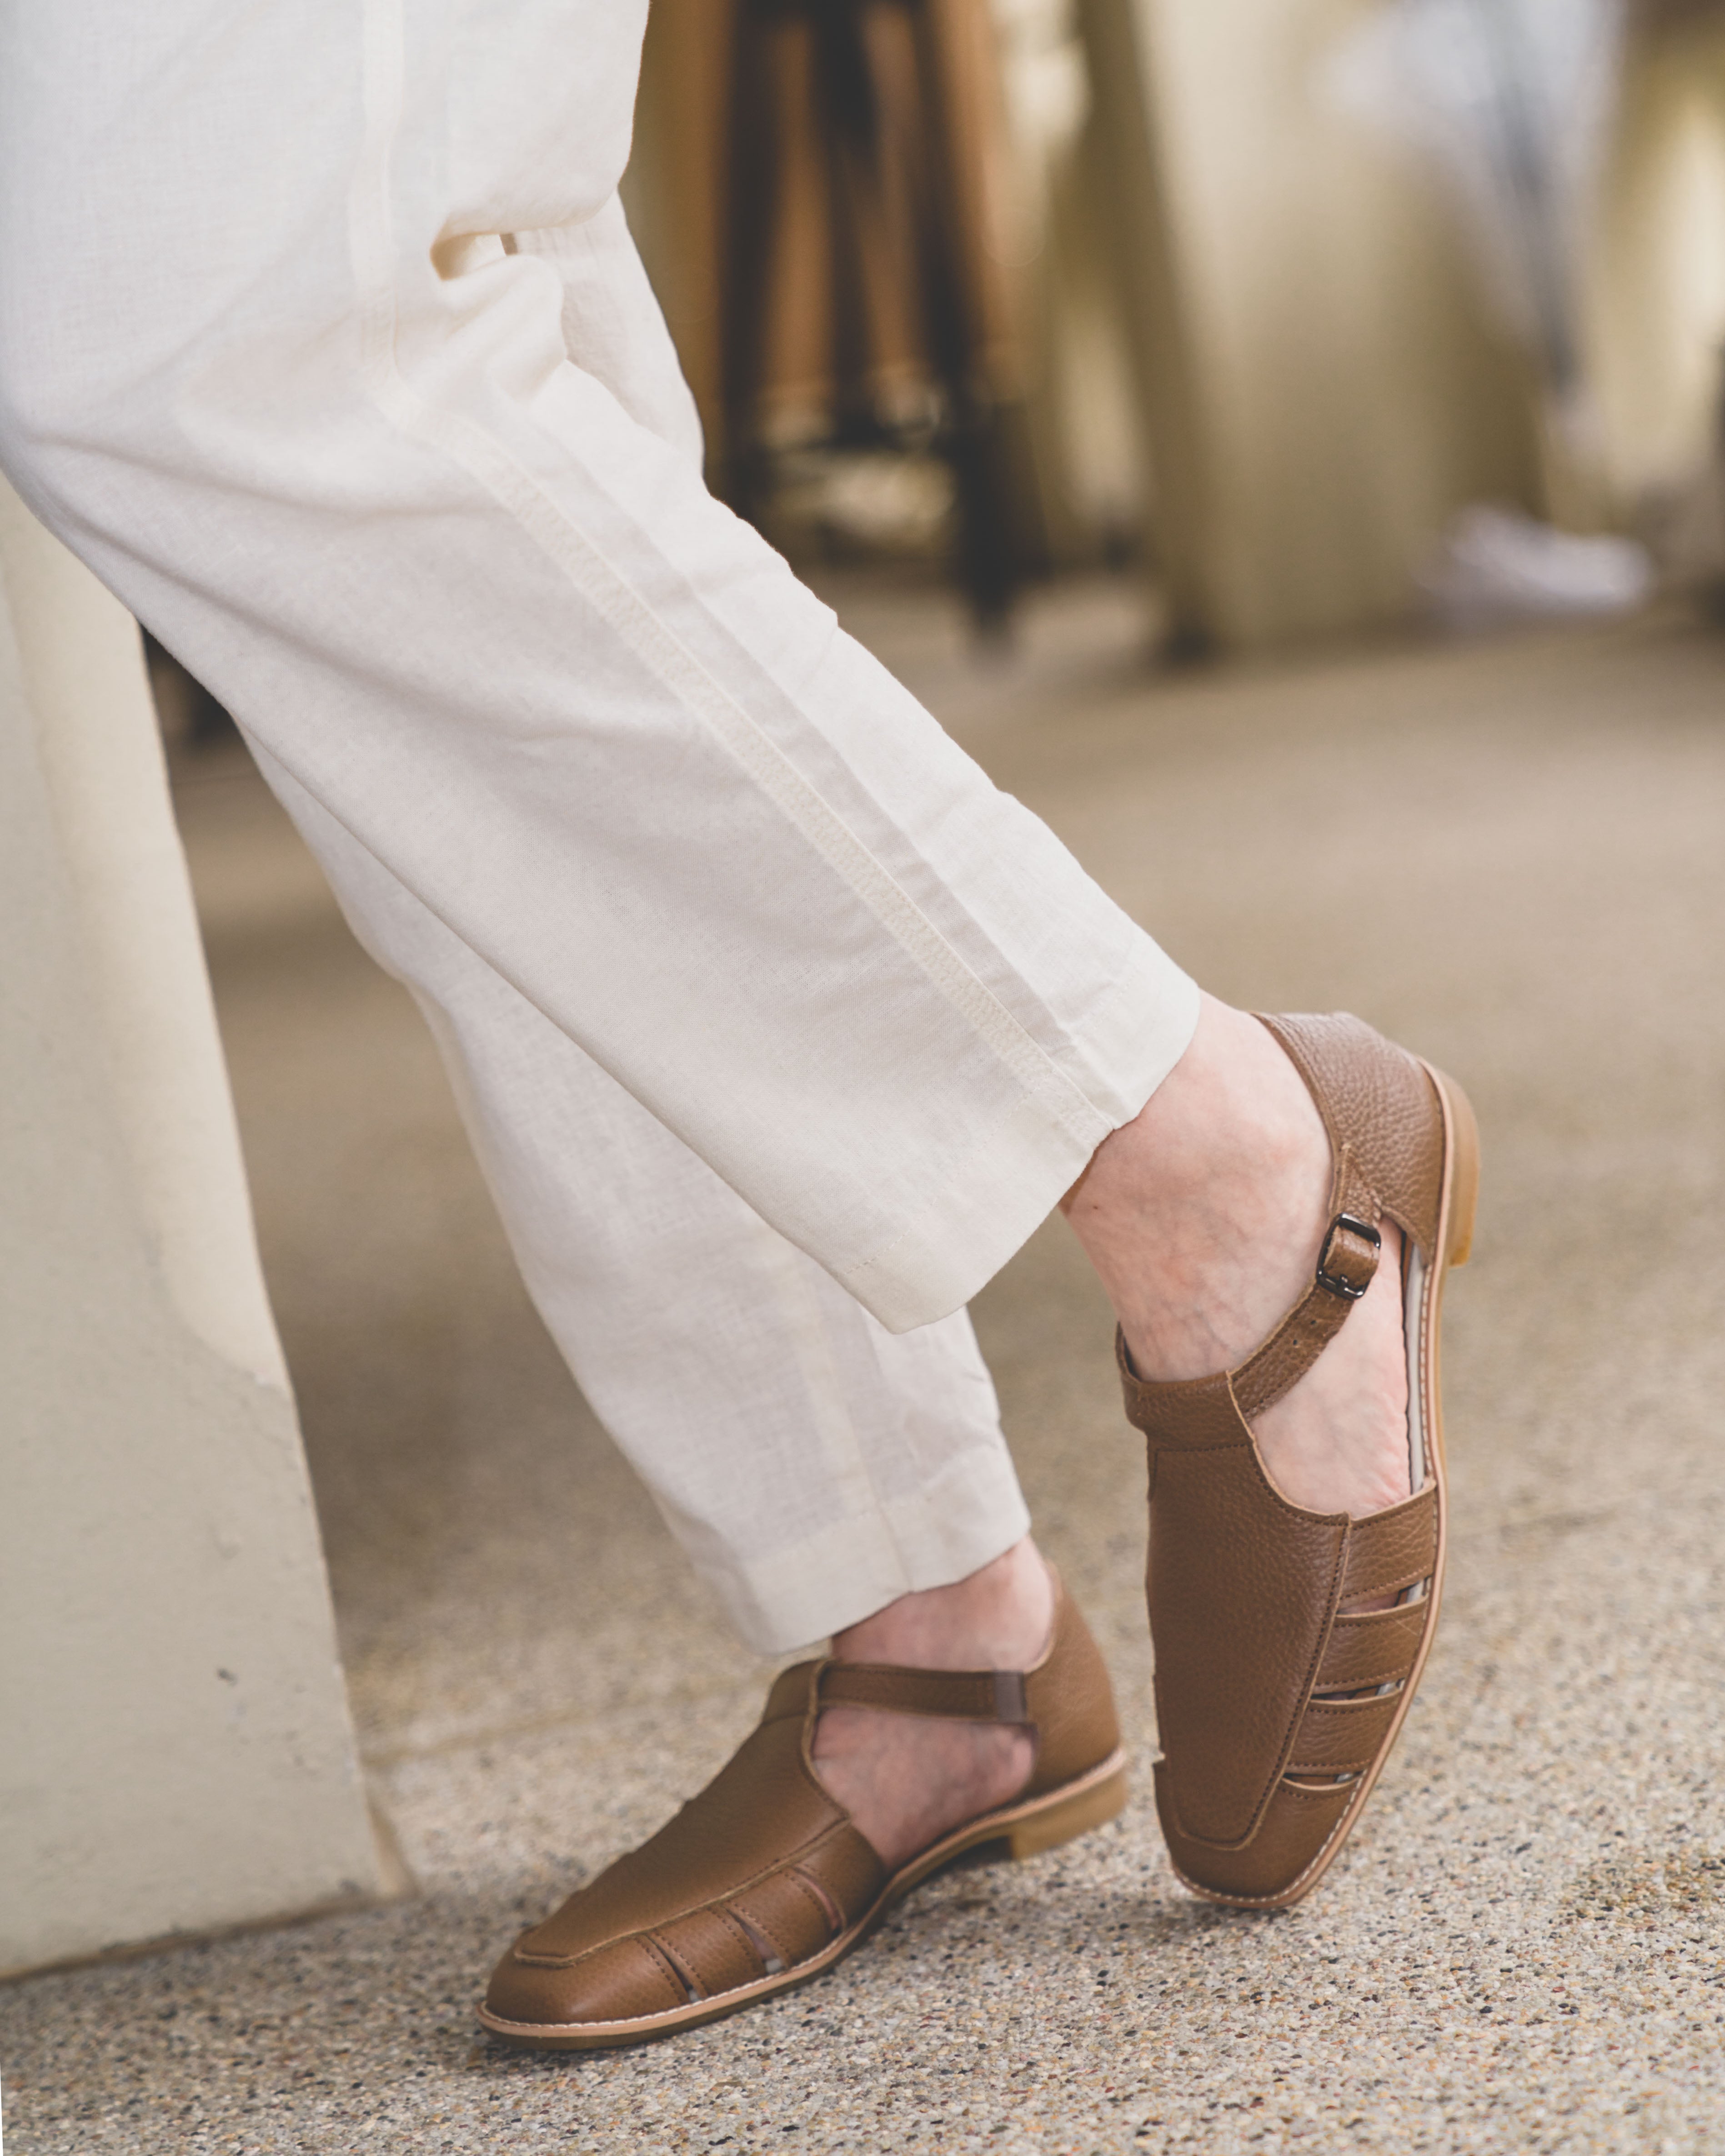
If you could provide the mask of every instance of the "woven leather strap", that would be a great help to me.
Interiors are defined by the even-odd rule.
[[[843,1705],[940,1718],[1022,1724],[1029,1723],[1024,1674],[1013,1671],[953,1671],[829,1661],[823,1666],[819,1680],[821,1706]]]

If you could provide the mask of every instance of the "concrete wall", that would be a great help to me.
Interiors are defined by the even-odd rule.
[[[259,1267],[227,1081],[134,624],[0,483],[0,1970],[39,1964],[165,1934],[264,1918],[377,1892],[382,1882],[353,1746],[298,1429]]]

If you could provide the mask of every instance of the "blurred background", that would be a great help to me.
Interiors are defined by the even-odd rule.
[[[1665,591],[1717,608],[1725,571],[1722,346],[1725,346],[1725,7],[1710,0],[653,0],[626,206],[705,423],[710,484],[806,572],[864,571],[921,589],[941,577],[986,635],[1007,634],[1025,589],[1081,572],[1130,572],[1142,590],[1146,649],[1176,658],[1425,627],[1454,630],[1629,609]],[[222,718],[155,653],[170,729],[208,738]]]
[[[1630,553],[1569,552],[1465,515],[1483,503],[1581,537],[1613,532],[1645,541],[1671,582],[1705,583],[1722,566],[1702,498],[1717,455],[1725,290],[1725,9],[1614,0],[655,0],[628,194],[631,218],[706,422],[711,483],[799,561],[937,557],[987,624],[1027,581],[1100,564],[1136,563],[1177,649],[1234,649],[1405,624],[1423,612],[1534,611],[1645,596],[1649,569]]]
[[[232,1083],[268,1294],[292,1378],[264,1434],[289,1491],[274,1524],[222,1511],[264,1367],[159,1384],[180,1335],[141,1240],[134,1359],[90,1250],[131,1248],[132,1211],[58,1235],[76,1179],[61,1173],[14,1270],[20,1307],[73,1312],[54,1394],[65,1488],[39,1516],[43,1739],[12,1770],[44,1824],[29,1966],[344,1898],[318,1925],[213,1938],[0,1987],[8,2125],[25,2156],[162,2149],[884,2149],[1704,2151],[1725,2144],[1725,1011],[1717,952],[1725,901],[1725,0],[653,0],[627,208],[705,420],[709,475],[943,721],[1209,988],[1252,1008],[1353,1008],[1462,1078],[1481,1114],[1486,1175],[1476,1255],[1452,1291],[1445,1347],[1455,1527],[1443,1637],[1373,1810],[1322,1897],[1271,1922],[1194,1906],[1168,1875],[1147,1796],[1154,1737],[1142,1607],[1142,1454],[1120,1419],[1106,1306],[1057,1221],[987,1287],[973,1311],[1038,1528],[1103,1640],[1133,1736],[1137,1796],[1119,1825],[1043,1863],[936,1881],[829,1982],[675,2045],[582,2061],[513,2056],[475,2039],[471,1995],[501,1943],[698,1789],[758,1710],[762,1671],[726,1632],[573,1385],[524,1294],[418,1012],[362,954],[223,712],[159,649],[150,665],[220,1031],[203,1125]],[[309,1816],[305,1699],[321,1697],[328,1754],[348,1757],[317,1536],[379,1845],[296,1856],[264,1799]],[[119,902],[121,1045],[156,1012],[167,914]],[[253,1612],[239,1646],[226,1603],[170,1656],[142,1626],[207,1573]],[[95,1157],[28,1010],[23,1068],[66,1161]],[[136,766],[95,852],[124,852],[157,778]],[[213,1702],[201,1752],[156,1740],[198,1685]],[[236,1159],[223,1270],[253,1265]],[[281,1614],[292,1499],[302,1614]],[[295,1413],[317,1507],[303,1514]]]

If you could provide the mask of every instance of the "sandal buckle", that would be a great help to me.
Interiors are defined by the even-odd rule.
[[[1358,1284],[1327,1269],[1337,1234],[1345,1229],[1370,1245],[1374,1253],[1381,1249],[1382,1237],[1378,1228],[1344,1212],[1337,1214],[1331,1223],[1320,1252],[1316,1270],[1316,1282],[1327,1291],[1348,1301],[1358,1301],[1367,1293],[1370,1282]]]

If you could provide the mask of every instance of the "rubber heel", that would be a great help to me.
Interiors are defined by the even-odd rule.
[[[1127,1777],[1123,1765],[1099,1783],[1078,1791],[1056,1805],[1012,1825],[1005,1837],[1011,1858],[1017,1861],[1052,1849],[1116,1818],[1124,1808],[1127,1794]]]

